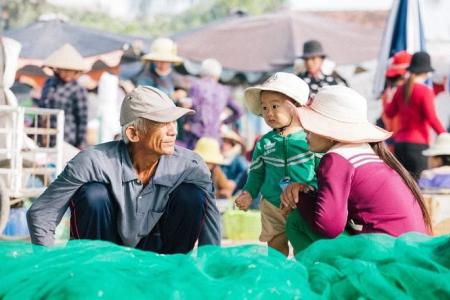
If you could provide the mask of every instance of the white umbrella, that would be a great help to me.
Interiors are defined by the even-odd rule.
[[[378,64],[375,76],[373,91],[375,98],[379,97],[383,90],[385,82],[385,71],[389,64],[389,59],[398,51],[405,50],[412,54],[415,52],[425,50],[425,36],[423,28],[423,21],[421,0],[394,0],[392,6],[388,20],[386,25],[378,60]]]

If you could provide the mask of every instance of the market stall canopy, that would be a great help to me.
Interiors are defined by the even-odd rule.
[[[295,59],[301,55],[304,41],[315,39],[320,41],[329,57],[338,64],[354,64],[369,60],[376,59],[381,42],[382,28],[372,28],[363,26],[359,23],[348,22],[297,11],[283,11],[278,13],[255,16],[245,16],[226,19],[222,22],[216,22],[198,29],[173,36],[177,43],[180,55],[190,61],[198,62],[208,58],[215,58],[219,60],[225,69],[243,72],[273,72],[293,65]]]
[[[49,19],[41,19],[22,28],[7,31],[3,34],[18,41],[22,44],[22,50],[20,56],[19,67],[30,64],[33,65],[42,65],[42,61],[54,51],[67,43],[73,45],[81,54],[86,59],[87,63],[91,64],[100,59],[110,66],[118,64],[123,53],[123,46],[127,43],[132,42],[130,38],[116,34],[79,26],[70,23],[59,18],[53,18]]]

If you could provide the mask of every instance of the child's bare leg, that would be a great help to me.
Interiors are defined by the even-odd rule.
[[[285,233],[281,233],[273,238],[268,242],[268,246],[271,247],[287,256],[289,255],[289,251],[288,240]]]

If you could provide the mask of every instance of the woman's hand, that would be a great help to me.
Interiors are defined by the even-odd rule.
[[[310,186],[305,184],[297,183],[293,183],[288,186],[285,189],[282,193],[280,197],[282,204],[282,206],[287,207],[293,208],[293,209],[297,207],[297,204],[299,200],[299,193],[301,192],[305,192],[314,191],[313,187]]]

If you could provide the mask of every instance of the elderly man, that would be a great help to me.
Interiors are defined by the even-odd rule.
[[[36,244],[53,245],[55,229],[66,210],[70,207],[71,213],[71,239],[95,239],[109,241],[117,244],[166,254],[190,252],[198,239],[199,245],[210,244],[219,245],[220,241],[219,213],[216,207],[210,173],[202,159],[193,152],[174,145],[177,132],[176,121],[180,116],[195,112],[189,109],[176,107],[171,99],[160,90],[150,87],[138,87],[125,96],[121,109],[120,118],[123,134],[123,140],[101,144],[83,151],[70,161],[63,172],[33,204],[29,210],[27,216],[32,242]]]

